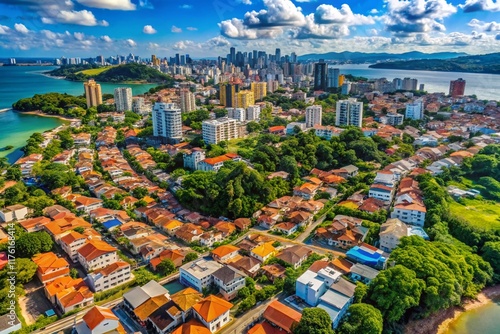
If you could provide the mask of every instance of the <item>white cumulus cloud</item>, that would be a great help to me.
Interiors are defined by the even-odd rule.
[[[171,32],[176,33],[181,33],[182,31],[182,29],[173,25],[171,28]]]
[[[136,9],[136,5],[129,0],[75,0],[79,3],[85,6],[89,7],[105,9],[116,10],[127,10],[127,11]]]
[[[14,26],[14,29],[18,32],[22,34],[28,34],[29,32],[29,31],[25,25],[20,23],[16,23]]]
[[[134,40],[130,39],[128,39],[125,41],[128,46],[132,48],[136,47],[137,45],[137,44]]]
[[[153,34],[157,33],[157,29],[156,31],[151,25],[145,25],[143,29],[143,33],[148,34]]]

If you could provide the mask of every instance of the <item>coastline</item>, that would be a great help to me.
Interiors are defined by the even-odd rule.
[[[446,334],[451,324],[461,315],[467,311],[479,308],[493,302],[493,300],[500,297],[500,285],[495,285],[482,290],[475,299],[465,300],[461,306],[457,306],[442,310],[439,311],[424,319],[414,320],[411,321],[405,326],[404,333],[421,334]]]
[[[58,115],[52,115],[43,113],[40,111],[19,111],[12,109],[13,111],[18,113],[21,114],[25,114],[34,115],[42,117],[57,118],[63,121],[70,122],[77,120],[77,119],[68,116]]]

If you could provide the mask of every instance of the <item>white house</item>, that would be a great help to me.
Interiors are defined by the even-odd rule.
[[[188,263],[184,265],[179,268],[180,274],[180,282],[185,285],[190,286],[196,289],[197,291],[202,292],[203,288],[210,286],[213,282],[213,278],[212,274],[219,269],[222,268],[222,265],[215,261],[205,260],[204,257],[193,262]]]
[[[107,266],[118,261],[117,249],[103,241],[99,240],[90,240],[83,246],[77,250],[78,254],[78,260],[87,272],[89,272],[95,269],[102,268]]]
[[[231,300],[236,296],[238,292],[241,288],[245,287],[245,277],[247,276],[240,271],[236,269],[226,266],[224,266],[216,271],[212,274],[215,285],[219,287],[219,291],[223,297],[227,300]]]
[[[84,315],[82,321],[76,325],[76,334],[98,334],[107,333],[113,331],[119,332],[119,329],[124,330],[120,323],[118,318],[110,309],[98,306],[94,306]]]
[[[28,213],[28,208],[25,206],[20,204],[16,204],[14,205],[8,206],[1,210],[0,211],[0,221],[2,222],[6,222],[17,221],[25,219]]]
[[[203,325],[209,329],[212,333],[216,332],[226,325],[230,320],[230,309],[234,306],[229,302],[213,295],[211,295],[199,302],[193,306],[194,313],[194,317],[199,320],[200,320]]]
[[[131,279],[131,273],[130,264],[122,261],[118,261],[98,270],[93,272],[87,275],[87,282],[92,291],[97,292],[104,291],[125,283]]]
[[[78,255],[77,250],[81,248],[87,241],[87,237],[86,236],[75,231],[71,231],[60,239],[59,242],[63,250],[66,252],[73,262],[78,262]]]

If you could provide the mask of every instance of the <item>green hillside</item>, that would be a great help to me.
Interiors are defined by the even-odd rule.
[[[429,59],[404,61],[384,62],[370,65],[371,68],[396,69],[409,70],[443,71],[450,72],[460,72],[481,73],[500,74],[500,53],[492,53],[492,54],[468,56],[459,57],[450,59]]]

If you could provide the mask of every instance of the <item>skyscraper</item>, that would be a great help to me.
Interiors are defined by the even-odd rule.
[[[220,84],[220,94],[219,100],[220,98],[220,104],[221,104],[226,107],[236,107],[237,102],[236,95],[236,94],[239,90],[239,86],[231,84],[225,83],[224,84]]]
[[[463,78],[458,78],[460,79],[450,81],[449,94],[450,95],[453,97],[463,96],[465,92],[465,90],[466,80],[461,79]]]
[[[423,101],[422,99],[418,99],[413,102],[406,105],[405,118],[410,119],[419,120],[423,118],[423,109],[424,111],[423,105]]]
[[[418,80],[416,79],[408,78],[404,78],[402,84],[402,89],[408,91],[412,91],[417,90]]]
[[[357,102],[357,99],[353,98],[349,98],[348,100],[339,100],[336,105],[336,126],[344,126],[353,125],[358,127],[362,127],[363,109],[363,102]]]
[[[339,85],[339,80],[340,70],[337,68],[329,68],[328,71],[328,77],[327,75],[328,83],[328,88],[337,88],[341,85]]]
[[[116,110],[120,112],[128,111],[132,111],[132,89],[129,87],[120,87],[114,89],[114,98],[115,102]]]
[[[281,52],[280,48],[276,48],[275,55],[276,64],[277,62],[278,64],[281,60]]]
[[[228,61],[229,64],[235,64],[236,60],[236,51],[234,47],[231,47],[230,50],[230,59]]]
[[[100,84],[96,83],[93,79],[90,79],[86,82],[84,82],[84,87],[86,98],[87,104],[87,108],[93,107],[97,107],[98,105],[102,104],[102,97],[101,88]]]
[[[314,64],[314,90],[326,90],[327,86],[327,64],[321,58],[319,62]]]
[[[260,100],[267,95],[267,83],[265,82],[252,82],[251,85],[251,89],[254,95],[254,99],[256,100]]]
[[[254,105],[255,103],[254,93],[252,91],[248,90],[242,90],[237,93],[237,100],[236,107],[239,108],[246,108],[251,105]]]
[[[196,110],[196,103],[194,94],[188,89],[182,89],[180,92],[181,107],[181,111],[184,112],[190,112]]]
[[[312,105],[314,106],[310,106],[306,107],[306,111],[305,118],[306,127],[310,128],[315,126],[316,125],[321,125],[322,123],[322,106],[320,105]]]
[[[182,137],[182,121],[181,110],[173,103],[168,103],[156,102],[154,106],[152,114],[153,126],[153,133],[155,137],[160,137],[169,143],[177,143],[181,141]]]

